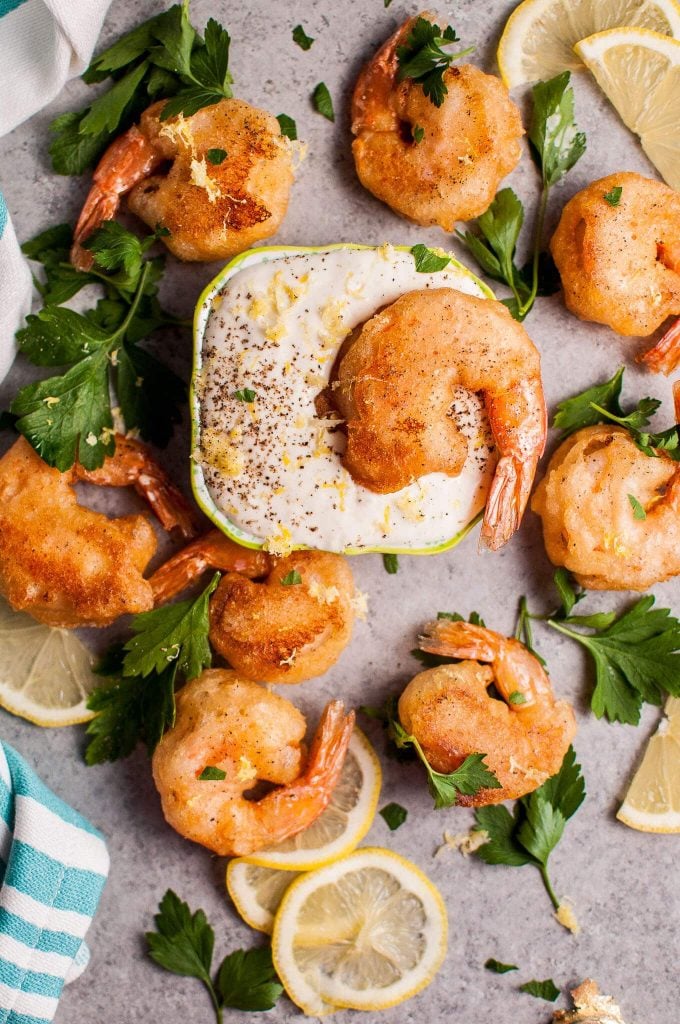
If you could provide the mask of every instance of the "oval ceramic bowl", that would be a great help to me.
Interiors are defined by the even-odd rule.
[[[196,450],[199,444],[200,424],[200,405],[196,385],[202,366],[202,352],[203,336],[214,299],[229,279],[242,270],[262,262],[268,262],[299,253],[310,253],[341,249],[354,250],[375,249],[379,247],[350,243],[340,243],[314,247],[292,246],[278,246],[262,247],[246,251],[230,261],[208,285],[199,298],[194,315],[193,336],[193,366],[189,398],[191,421],[191,451]],[[207,487],[201,466],[192,457],[191,464],[191,479],[194,496],[198,505],[215,526],[241,546],[259,550],[264,546],[263,540],[241,529],[216,505]],[[410,547],[383,545],[357,548],[351,547],[343,549],[343,554],[385,553],[422,555],[439,553],[455,546],[464,538],[482,517],[481,512],[453,536],[442,543],[416,549]],[[493,292],[466,267],[451,255],[451,264],[471,279],[488,298],[495,298]],[[409,246],[393,246],[397,251],[410,252]],[[299,549],[305,545],[293,545]]]

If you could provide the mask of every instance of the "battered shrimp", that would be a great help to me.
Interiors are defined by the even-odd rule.
[[[566,205],[550,245],[552,254],[561,276],[565,302],[569,310],[581,319],[605,324],[621,335],[648,336],[670,316],[680,313],[680,194],[664,184],[632,172],[620,172],[595,181],[574,196]],[[614,206],[606,197],[614,201],[620,188],[620,197]]]
[[[346,559],[339,555],[318,551],[298,551],[286,557],[273,557],[261,552],[240,549],[216,530],[195,541],[165,564],[150,580],[158,604],[185,587],[197,575],[211,568],[228,570],[211,599],[210,610],[210,639],[213,646],[245,678],[272,683],[297,683],[323,674],[333,665],[350,640],[355,614],[353,577]],[[235,559],[234,548],[241,551],[241,559]],[[246,576],[261,578],[254,582]]]
[[[221,856],[246,855],[295,835],[313,823],[327,806],[341,772],[354,723],[354,712],[345,715],[342,701],[327,704],[306,758],[303,742],[306,729],[305,717],[287,700],[229,670],[208,670],[178,691],[176,725],[163,736],[153,756],[152,771],[166,820],[181,835],[205,846]],[[259,780],[278,786],[258,801],[246,796]],[[210,765],[227,773],[223,780],[200,780],[203,770]]]
[[[441,107],[436,107],[424,93],[422,85],[409,79],[399,82],[397,47],[403,45],[416,22],[415,16],[399,28],[360,73],[353,95],[352,112],[353,152],[358,176],[365,187],[399,214],[421,225],[437,224],[449,233],[457,221],[479,216],[490,206],[500,182],[519,162],[521,154],[519,140],[523,134],[520,114],[501,81],[470,64],[451,67],[442,76],[448,92]]]
[[[492,550],[501,547],[519,526],[546,437],[546,413],[538,352],[525,331],[501,303],[468,295],[448,287],[407,293],[366,322],[357,333],[339,366],[333,397],[346,422],[348,441],[343,463],[359,484],[380,493],[397,491],[423,475],[436,472],[458,476],[468,456],[467,440],[448,415],[456,386],[483,394],[493,436],[500,456],[486,504],[481,537]]]
[[[583,587],[600,590],[643,590],[680,573],[680,466],[660,450],[657,458],[647,456],[637,447],[628,431],[616,426],[600,425],[582,429],[570,436],[552,456],[545,475],[532,498],[532,510],[542,518],[545,549],[553,564],[566,567]],[[645,512],[645,518],[636,518],[630,495],[637,501]]]
[[[182,260],[199,261],[226,259],[275,234],[284,217],[293,180],[292,150],[275,117],[238,99],[225,99],[185,118],[181,115],[163,121],[159,118],[167,100],[156,102],[144,112],[139,123],[110,145],[94,173],[93,184],[76,226],[71,259],[75,266],[86,271],[92,264],[92,254],[81,246],[94,229],[117,214],[121,196],[129,192],[128,208],[153,229],[160,224],[170,232],[162,239],[172,253]],[[221,163],[211,163],[206,154],[222,149],[226,154]]]
[[[399,717],[405,729],[418,739],[431,766],[439,772],[453,772],[471,753],[483,753],[487,764],[501,784],[501,788],[481,790],[473,796],[458,795],[458,803],[477,806],[518,798],[534,790],[558,771],[577,729],[573,710],[567,702],[555,699],[549,679],[537,659],[518,641],[469,623],[439,620],[426,626],[426,634],[419,639],[420,649],[437,654],[469,660],[424,671],[411,680],[399,699]],[[492,698],[487,691],[493,682],[503,700]]]
[[[22,436],[0,460],[0,592],[15,610],[27,612],[39,621],[58,627],[106,626],[125,613],[149,610],[153,605],[152,588],[142,575],[156,548],[156,535],[146,516],[136,514],[113,519],[79,505],[73,484],[80,480],[102,485],[119,486],[132,485],[148,502],[164,528],[187,538],[195,532],[191,510],[184,498],[140,443],[117,435],[115,452],[99,470],[87,471],[77,464],[64,474],[48,466]]]

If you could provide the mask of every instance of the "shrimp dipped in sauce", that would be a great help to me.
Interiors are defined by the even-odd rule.
[[[65,628],[108,625],[121,615],[149,610],[153,607],[152,587],[142,574],[157,548],[156,535],[146,516],[138,514],[113,518],[79,505],[73,485],[79,481],[113,487],[132,486],[146,500],[164,528],[187,540],[196,533],[193,513],[187,501],[152,458],[143,444],[117,434],[115,451],[100,469],[87,471],[77,463],[65,473],[47,465],[22,436],[0,460],[0,592],[16,611],[25,611],[42,623]]]
[[[207,569],[227,570],[210,601],[210,640],[214,648],[243,676],[253,680],[272,683],[298,683],[324,674],[336,661],[350,640],[356,612],[356,598],[352,574],[346,559],[336,554],[309,550],[297,551],[284,557],[271,556],[263,552],[240,548],[215,529],[190,544],[161,567],[150,580],[157,604],[167,600]]]
[[[325,708],[307,755],[303,741],[306,730],[306,720],[291,702],[230,670],[206,670],[177,693],[177,714],[174,726],[164,734],[153,755],[152,770],[166,820],[177,832],[223,856],[243,856],[282,841],[310,826],[326,808],[340,775],[354,724],[354,712],[345,713],[342,701],[332,701]],[[249,799],[247,794],[260,780],[276,786],[261,799]],[[222,780],[201,779],[205,767],[215,767],[226,774]]]
[[[468,441],[448,414],[456,386],[482,394],[499,458],[485,508],[481,539],[493,550],[503,545],[519,527],[546,438],[546,409],[541,378],[539,354],[522,325],[515,321],[500,302],[471,296],[447,287],[409,292],[368,320],[355,334],[338,367],[337,380],[332,386],[333,401],[346,421],[347,439],[344,466],[361,485],[380,493],[395,492],[426,474],[438,472],[457,477],[468,456]]]
[[[599,590],[642,590],[680,574],[680,464],[661,449],[652,458],[640,449],[629,432],[623,428],[607,424],[583,428],[566,439],[554,453],[532,500],[532,510],[541,517],[546,551],[553,565],[566,567],[584,588]],[[680,387],[675,387],[676,419],[680,414]]]
[[[140,122],[111,144],[95,169],[92,186],[75,229],[71,260],[78,269],[87,270],[92,266],[92,255],[82,244],[103,221],[115,218],[122,196],[128,193],[128,208],[153,229],[161,224],[169,233],[161,238],[174,255],[185,261],[208,261],[228,258],[275,234],[284,218],[294,174],[290,140],[283,136],[275,116],[237,99],[224,99],[185,118],[181,115],[161,120],[166,99],[153,104],[142,114]],[[215,152],[222,160],[213,163]]]
[[[419,649],[444,656],[465,659],[456,664],[444,665],[421,672],[409,683],[399,699],[398,712],[403,727],[418,740],[430,765],[437,771],[447,773],[456,770],[469,754],[484,753],[485,762],[498,779],[501,788],[482,789],[472,796],[458,795],[457,803],[479,806],[518,798],[534,790],[558,771],[576,731],[574,712],[569,703],[555,699],[550,681],[538,660],[520,642],[485,628],[468,623],[438,620],[427,625],[419,641]],[[502,699],[493,698],[487,691],[493,683]]]
[[[566,307],[580,319],[605,324],[621,335],[648,337],[669,318],[680,313],[680,194],[663,183],[632,172],[619,172],[593,182],[574,196],[565,206],[550,245],[551,252],[560,273]],[[680,359],[680,329],[677,324],[642,359],[650,369],[670,372]]]
[[[450,67],[442,74],[446,93],[439,107],[425,94],[421,83],[400,75],[399,49],[408,44],[411,33],[420,19],[430,20],[425,14],[406,21],[360,72],[352,99],[352,132],[356,137],[352,146],[357,172],[363,186],[401,215],[424,226],[436,224],[449,233],[457,220],[467,220],[482,214],[491,204],[500,181],[519,163],[521,152],[519,141],[523,134],[521,116],[501,80],[469,64]]]

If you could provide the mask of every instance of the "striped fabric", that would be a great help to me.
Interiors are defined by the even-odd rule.
[[[81,73],[88,64],[110,0],[0,0],[0,137],[9,132],[56,97],[67,80]],[[31,275],[27,264],[21,254],[4,199],[0,193],[0,381],[4,378],[15,356],[14,335],[30,308],[32,296]],[[9,159],[5,161],[2,174],[26,174],[19,152],[14,169]]]
[[[97,906],[108,873],[109,857],[102,837],[84,818],[57,798],[8,744],[0,742],[0,999],[0,1024],[44,1024],[54,1018],[63,984],[77,977],[87,963],[88,953],[83,940]]]

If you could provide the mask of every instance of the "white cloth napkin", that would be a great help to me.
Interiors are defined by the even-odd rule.
[[[7,133],[54,99],[68,79],[81,74],[88,64],[110,0],[0,0],[0,137]],[[4,378],[16,354],[14,335],[30,308],[32,287],[29,268],[20,251],[4,199],[0,192],[0,381]],[[2,174],[22,173],[19,163],[16,168],[2,167]]]

